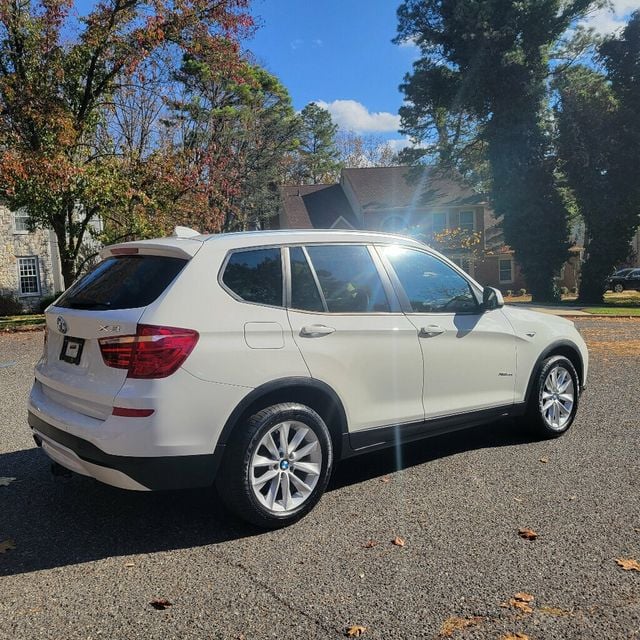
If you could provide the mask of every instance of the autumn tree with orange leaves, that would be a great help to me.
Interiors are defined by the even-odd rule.
[[[169,145],[156,127],[143,132],[149,113],[143,108],[132,139],[127,140],[122,104],[155,85],[171,92],[172,71],[180,68],[186,56],[194,56],[216,69],[223,69],[229,77],[245,68],[238,41],[252,30],[252,19],[246,11],[248,0],[102,0],[84,17],[75,17],[71,0],[0,0],[0,198],[14,209],[25,207],[34,227],[51,227],[57,237],[65,286],[75,279],[78,257],[91,221],[100,216],[106,219],[116,211],[121,216],[157,213],[157,217],[142,217],[152,225],[165,226],[168,207],[194,190],[203,190],[201,167],[187,166],[176,148]],[[212,230],[221,228],[221,208],[217,206],[201,212],[203,225]],[[222,175],[206,152],[203,162],[208,162],[207,189],[216,188],[215,178]],[[165,96],[148,109],[164,109]]]

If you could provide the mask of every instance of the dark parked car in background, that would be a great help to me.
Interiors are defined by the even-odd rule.
[[[635,290],[640,291],[640,268],[626,268],[618,271],[609,278],[607,288],[619,293],[625,290]]]

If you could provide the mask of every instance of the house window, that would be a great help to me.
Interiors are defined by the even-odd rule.
[[[511,258],[507,259],[499,259],[499,283],[509,283],[513,282],[513,262]]]
[[[30,232],[29,225],[29,219],[30,217],[28,213],[25,209],[21,209],[13,213],[14,221],[14,233],[24,234]]]
[[[34,256],[18,258],[19,286],[20,295],[28,296],[29,295],[39,295],[40,291],[40,278],[38,264],[38,258]]]
[[[474,211],[469,210],[467,211],[460,211],[458,215],[458,227],[469,232],[473,232],[475,227],[474,222]]]
[[[447,214],[443,212],[432,213],[432,233],[437,234],[444,232],[448,228],[447,219]]]

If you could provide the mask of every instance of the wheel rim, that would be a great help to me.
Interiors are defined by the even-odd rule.
[[[540,404],[542,416],[549,427],[555,430],[560,430],[564,428],[571,418],[573,408],[575,401],[575,388],[572,376],[568,370],[561,366],[556,366],[549,371],[542,389]]]
[[[319,480],[322,467],[322,450],[318,437],[311,428],[298,421],[284,421],[274,426],[263,436],[253,454],[250,467],[250,483],[255,497],[264,508],[271,512],[284,513],[296,510],[310,497]]]

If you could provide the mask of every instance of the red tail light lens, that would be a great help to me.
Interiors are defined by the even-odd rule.
[[[149,379],[166,377],[172,374],[182,365],[197,343],[200,334],[193,330],[169,327],[146,325],[138,325],[136,336],[120,336],[100,339],[99,343],[103,359],[107,366],[128,370],[127,377]]]

